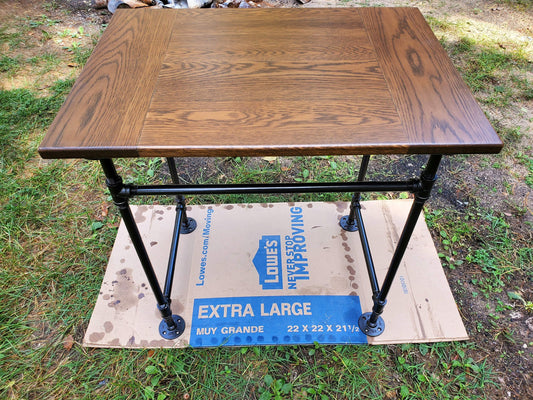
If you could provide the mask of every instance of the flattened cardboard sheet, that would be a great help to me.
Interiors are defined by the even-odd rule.
[[[199,223],[195,231],[180,237],[178,258],[172,293],[172,310],[186,321],[186,330],[177,340],[164,340],[159,334],[160,316],[153,296],[124,225],[120,226],[100,292],[84,341],[85,346],[102,347],[195,347],[284,344],[383,344],[464,340],[468,338],[423,217],[419,220],[390,292],[384,313],[385,331],[379,337],[369,338],[360,331],[357,321],[362,313],[372,310],[372,295],[358,232],[346,232],[339,225],[340,218],[349,212],[349,203],[313,203],[237,204],[188,207],[188,214]],[[362,202],[362,212],[378,278],[382,282],[411,205],[409,200]],[[175,206],[131,206],[160,283],[164,282],[175,215]]]

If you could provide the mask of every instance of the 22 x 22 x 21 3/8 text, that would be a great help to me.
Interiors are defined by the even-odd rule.
[[[353,333],[361,331],[357,325],[344,325],[337,324],[333,325],[325,324],[314,324],[312,325],[287,325],[287,333],[295,333],[318,332],[334,332]]]

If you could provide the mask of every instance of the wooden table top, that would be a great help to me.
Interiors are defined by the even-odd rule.
[[[117,10],[38,150],[43,158],[96,158],[160,156],[229,156],[371,154],[408,154],[496,153],[501,149],[502,143],[419,11],[414,8],[344,8],[340,9],[214,9],[189,10],[153,9]]]

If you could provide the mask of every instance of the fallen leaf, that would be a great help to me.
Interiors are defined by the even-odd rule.
[[[70,351],[73,346],[74,342],[74,339],[72,335],[69,335],[64,338],[63,345],[64,349],[65,349],[68,351]]]

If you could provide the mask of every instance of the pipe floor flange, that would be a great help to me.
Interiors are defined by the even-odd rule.
[[[197,225],[197,223],[195,219],[190,217],[187,217],[187,223],[182,223],[181,227],[180,228],[180,233],[183,234],[187,234],[192,232],[196,229]]]
[[[340,219],[339,224],[344,230],[351,232],[357,231],[358,229],[357,223],[354,218],[354,220],[353,223],[349,223],[349,217],[347,214]]]
[[[362,314],[358,321],[358,325],[364,334],[371,337],[375,337],[381,335],[385,328],[385,324],[383,318],[379,316],[376,323],[376,326],[372,327],[368,325],[372,312],[368,312],[363,314]]]
[[[179,337],[183,333],[185,329],[185,322],[181,316],[177,315],[173,315],[172,317],[177,327],[175,330],[170,330],[166,321],[162,320],[159,326],[159,332],[162,337],[169,340],[175,339]]]

